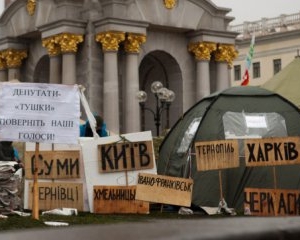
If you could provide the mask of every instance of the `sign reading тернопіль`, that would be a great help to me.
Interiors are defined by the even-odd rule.
[[[219,169],[234,168],[239,167],[239,149],[237,140],[220,140],[216,141],[195,142],[195,149],[197,166],[197,170],[200,171],[215,170]]]

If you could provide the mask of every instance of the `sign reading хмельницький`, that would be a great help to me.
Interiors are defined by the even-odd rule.
[[[0,85],[0,135],[2,140],[24,142],[64,143],[71,144],[77,144],[79,133],[80,100],[79,97],[79,90],[77,85],[48,84],[36,83],[20,83],[2,82]]]

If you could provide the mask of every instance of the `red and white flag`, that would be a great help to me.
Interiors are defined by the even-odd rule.
[[[253,33],[250,45],[250,48],[246,58],[246,65],[244,74],[242,78],[242,81],[241,85],[244,86],[248,85],[250,81],[249,74],[249,72],[251,65],[254,52],[255,36],[255,34]]]

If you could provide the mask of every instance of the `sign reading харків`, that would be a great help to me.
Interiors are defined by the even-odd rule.
[[[0,135],[1,140],[24,142],[57,143],[75,144],[78,143],[79,131],[80,103],[78,85],[47,84],[39,83],[18,83],[2,82],[0,85]]]

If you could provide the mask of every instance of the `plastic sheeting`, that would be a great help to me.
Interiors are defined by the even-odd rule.
[[[190,146],[198,128],[201,121],[201,118],[195,118],[190,124],[185,132],[180,145],[177,151],[178,154],[185,154],[190,147]]]
[[[223,121],[225,137],[226,139],[230,139],[234,138],[234,139],[257,138],[265,138],[274,136],[281,137],[287,137],[287,130],[285,120],[280,114],[274,112],[264,113],[256,113],[236,112],[232,112],[228,111],[223,116]]]

